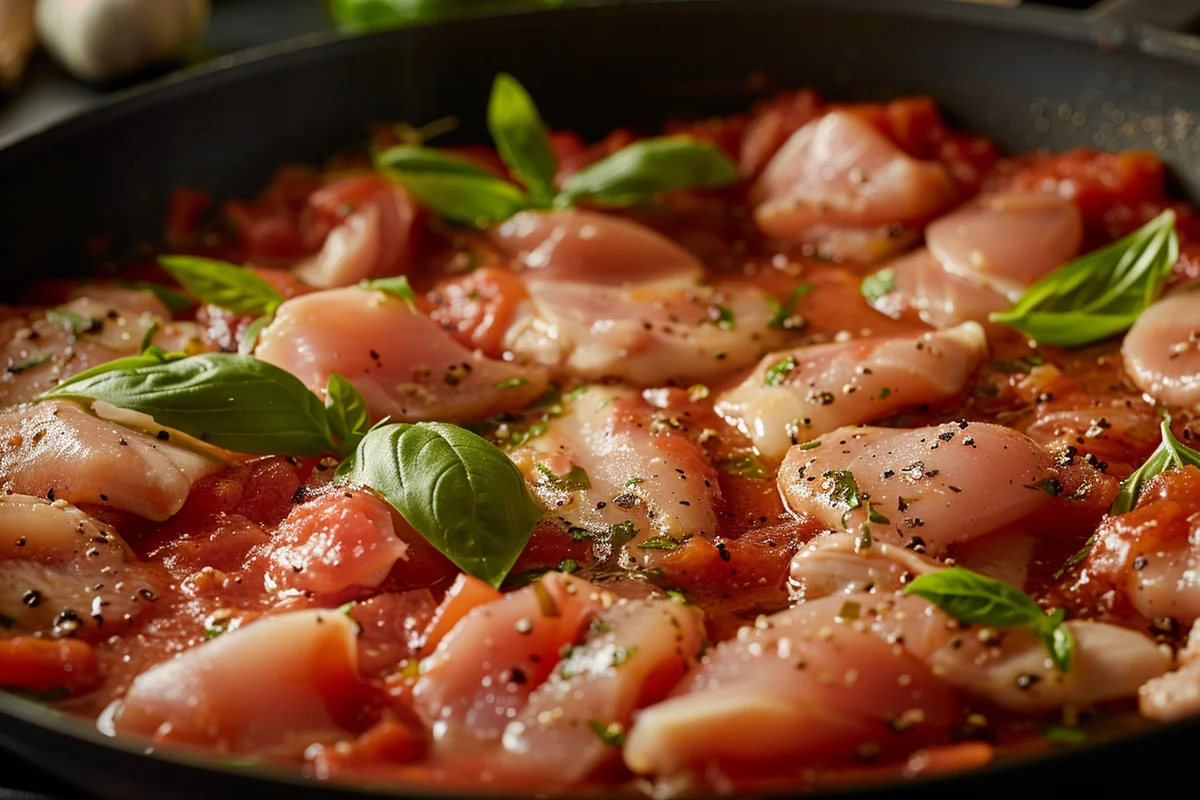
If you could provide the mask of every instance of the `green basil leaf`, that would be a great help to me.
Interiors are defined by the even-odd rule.
[[[536,463],[534,469],[540,476],[539,481],[555,488],[567,491],[578,491],[590,489],[591,483],[586,471],[581,467],[573,465],[565,475],[556,475],[545,463]]]
[[[330,14],[340,27],[353,31],[361,31],[382,29],[434,19],[449,13],[459,13],[478,7],[512,5],[512,0],[330,0]],[[525,5],[553,4],[552,0],[536,0],[532,3],[521,3]]]
[[[340,465],[336,474],[339,481],[369,486],[392,505],[416,531],[465,572],[498,587],[512,567],[544,512],[530,495],[522,474],[501,450],[475,434],[449,423],[432,422],[378,426],[363,438],[354,454]]]
[[[529,205],[528,198],[518,187],[481,169],[470,163],[432,148],[396,146],[376,156],[376,166],[402,185],[424,206],[452,222],[480,227],[508,218]]]
[[[1070,629],[1062,624],[1065,618],[1065,611],[1057,608],[1052,615],[1045,617],[1039,629],[1039,636],[1047,653],[1059,671],[1065,675],[1069,671],[1074,659],[1075,641]]]
[[[560,205],[584,199],[600,205],[623,206],[645,203],[664,193],[687,189],[715,188],[735,184],[740,179],[736,165],[716,146],[683,137],[664,137],[638,141],[602,160],[571,175],[564,181]]]
[[[212,259],[190,256],[163,256],[158,262],[190,293],[203,303],[214,305],[238,314],[261,315],[271,313],[286,299],[267,282],[252,271],[231,263]]]
[[[991,321],[1007,324],[1039,342],[1070,347],[1077,347],[1100,341],[1127,330],[1142,312],[1158,298],[1179,256],[1179,245],[1174,212],[1168,209],[1133,233],[1110,245],[1087,254],[1054,271],[1030,287],[1009,311],[990,314]]]
[[[904,589],[904,594],[915,594],[932,603],[951,616],[961,621],[1000,627],[1014,627],[1039,624],[1046,615],[1034,601],[1022,592],[1007,584],[960,567],[953,567],[921,576],[910,582]]]
[[[487,111],[487,124],[501,158],[514,174],[529,191],[535,204],[544,207],[549,205],[554,193],[553,183],[559,168],[545,131],[545,125],[535,104],[525,88],[512,76],[506,73],[499,73],[494,80]]]
[[[331,374],[327,383],[325,405],[331,432],[340,445],[339,450],[344,456],[353,453],[361,440],[371,428],[369,411],[362,395],[350,381],[336,372]]]
[[[406,175],[421,174],[459,174],[499,180],[496,176],[466,159],[455,156],[436,148],[408,145],[397,145],[376,154],[374,160],[377,167],[380,171],[402,173]]]
[[[1181,443],[1172,433],[1168,419],[1161,423],[1161,443],[1147,461],[1120,484],[1119,492],[1112,505],[1109,514],[1116,515],[1127,513],[1134,508],[1146,481],[1155,476],[1168,470],[1181,468],[1187,465],[1200,466],[1200,453]]]
[[[1031,630],[1038,636],[1051,659],[1061,672],[1066,673],[1072,664],[1074,653],[1074,638],[1063,624],[1066,612],[1059,608],[1047,615],[1034,600],[1010,585],[960,567],[953,567],[920,576],[905,586],[904,593],[920,596],[959,621],[996,627],[1023,627]]]
[[[365,281],[361,284],[367,289],[385,292],[394,296],[404,301],[412,311],[416,311],[416,296],[406,276],[402,275],[393,277],[374,279]]]
[[[148,414],[159,424],[235,452],[260,455],[283,454],[314,457],[331,449],[329,424],[323,403],[289,372],[252,357],[220,353],[191,356],[156,352],[104,364],[80,374],[43,395],[41,399],[60,397],[106,401],[118,407]]]
[[[113,284],[123,288],[152,292],[172,314],[177,314],[195,305],[195,301],[186,294],[158,284],[144,281],[128,281],[117,279]]]
[[[764,374],[764,385],[769,387],[782,385],[791,373],[799,366],[794,357],[789,355],[770,365]]]

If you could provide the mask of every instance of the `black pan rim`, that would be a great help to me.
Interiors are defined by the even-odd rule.
[[[691,6],[690,12],[702,13],[706,6],[717,6],[730,0],[592,0],[586,3],[555,9],[532,9],[509,5],[493,8],[487,12],[448,14],[439,20],[392,29],[358,34],[335,30],[306,35],[220,57],[117,92],[93,106],[0,140],[0,170],[9,161],[55,145],[60,139],[153,104],[166,97],[206,90],[259,71],[278,71],[320,49],[323,58],[334,58],[345,48],[369,47],[373,42],[400,40],[430,27],[451,27],[487,18],[534,16],[549,14],[584,16],[614,8],[627,8],[629,13],[656,13],[661,8]],[[1155,58],[1200,67],[1200,36],[1165,31],[1151,26],[1089,17],[1086,13],[1050,8],[998,8],[964,0],[851,0],[856,10],[989,26],[996,29],[1094,45],[1112,50],[1139,52]],[[743,4],[770,7],[802,7],[846,10],[846,0],[738,0]]]
[[[426,24],[360,35],[329,31],[259,47],[171,74],[144,85],[121,91],[91,108],[0,143],[0,176],[7,165],[59,145],[63,140],[173,97],[206,91],[256,73],[282,71],[319,49],[321,59],[335,59],[344,51],[403,39],[429,27],[452,27],[485,17],[560,14],[586,15],[619,6],[631,13],[656,13],[669,5],[673,14],[687,3],[698,13],[731,0],[599,0],[583,5],[554,10],[502,9],[483,14],[463,14]],[[920,19],[952,21],[1119,50],[1139,52],[1151,57],[1200,68],[1200,38],[1143,26],[1091,19],[1078,12],[1031,8],[1003,9],[942,0],[854,0],[854,9]],[[202,753],[173,748],[159,748],[148,740],[135,737],[108,737],[83,720],[70,717],[55,709],[0,691],[0,716],[18,720],[91,745],[190,768],[300,788],[327,787],[371,797],[453,797],[462,793],[424,785],[331,781],[319,785],[293,771],[265,765],[235,765]],[[1116,755],[1128,741],[1194,735],[1200,728],[1200,718],[1166,724],[1149,731],[1057,752],[998,763],[968,773],[878,785],[854,786],[820,793],[824,796],[864,796],[911,788],[949,787],[968,779],[988,779],[1043,762],[1062,761],[1070,753],[1086,753],[1093,756]],[[848,0],[738,0],[761,7],[803,6],[815,9],[845,9]],[[475,797],[506,797],[523,795],[481,790]]]

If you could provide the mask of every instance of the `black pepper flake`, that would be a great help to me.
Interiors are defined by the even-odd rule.
[[[25,547],[27,543],[27,540],[25,536],[21,536],[16,540],[15,545],[19,548]]]
[[[731,561],[731,555],[723,541],[716,541],[716,547],[721,560],[727,563]]]
[[[1134,559],[1132,567],[1136,571],[1141,571],[1146,567],[1148,563],[1148,559],[1144,556],[1139,556]]]
[[[925,552],[926,544],[921,536],[914,536],[904,545],[905,549],[909,549],[919,553]]]
[[[953,431],[946,431],[939,434],[937,438],[944,442],[948,442],[952,440],[955,435]]]
[[[291,502],[294,504],[300,504],[306,499],[307,493],[306,487],[301,485],[294,491],[291,497]]]
[[[37,590],[30,589],[25,592],[22,598],[22,603],[31,608],[35,608],[40,604],[42,597],[41,593]]]
[[[50,488],[46,494],[46,499],[51,502],[55,502],[55,492],[53,488]]]
[[[157,599],[153,591],[147,588],[143,588],[138,591],[138,594],[143,598],[148,601],[153,602]]]
[[[165,441],[169,440],[169,432],[165,430],[160,430],[156,435],[156,439],[161,441]]]

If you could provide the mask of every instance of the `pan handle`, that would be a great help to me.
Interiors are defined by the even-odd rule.
[[[1102,0],[1085,13],[1094,20],[1147,24],[1164,30],[1175,31],[1184,31],[1193,23],[1200,19],[1200,0]]]

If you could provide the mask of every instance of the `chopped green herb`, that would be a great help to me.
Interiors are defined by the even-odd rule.
[[[818,448],[823,443],[818,439],[797,445],[798,450],[806,451]]]
[[[591,489],[591,483],[587,473],[580,466],[573,466],[565,475],[559,476],[554,474],[545,463],[537,463],[534,468],[541,477],[540,482],[565,491],[577,491]]]
[[[680,542],[670,536],[662,535],[653,537],[638,545],[638,549],[645,549],[671,551],[677,550],[680,546]]]
[[[63,326],[73,335],[77,336],[83,333],[92,331],[96,329],[98,321],[90,317],[86,317],[74,312],[51,309],[44,313],[47,321]]]
[[[796,286],[782,304],[772,298],[768,298],[768,303],[773,312],[769,326],[773,329],[792,330],[800,326],[795,315],[795,308],[799,300],[816,289],[816,285],[811,283],[804,283]]]
[[[637,650],[637,646],[624,647],[618,646],[614,648],[610,666],[616,667],[620,666],[627,662],[630,658],[636,654]]]
[[[632,476],[626,480],[625,485],[626,488],[632,488],[644,482],[643,478],[636,476]]]
[[[758,457],[749,453],[745,453],[718,461],[716,466],[726,473],[740,477],[754,479],[762,479],[768,477],[768,472],[766,468]]]
[[[1064,575],[1076,566],[1082,563],[1089,555],[1095,543],[1096,535],[1094,532],[1085,543],[1081,549],[1067,559],[1061,568],[1052,575],[1055,580],[1061,579]]]
[[[619,723],[612,723],[606,724],[594,718],[588,719],[588,725],[605,744],[615,747],[620,747],[624,745],[626,738],[626,734],[623,726]]]
[[[888,387],[884,387],[879,391],[878,399],[883,400],[890,396],[892,390]]]
[[[362,286],[371,290],[380,291],[398,298],[405,302],[409,309],[416,313],[416,296],[406,276],[399,276],[363,281]]]
[[[558,571],[564,573],[572,573],[578,570],[579,566],[577,561],[571,558],[567,558],[560,562],[557,568]]]
[[[527,379],[520,377],[513,377],[500,382],[496,384],[496,389],[509,389],[518,387],[530,383]]]
[[[1084,732],[1077,728],[1058,725],[1050,725],[1043,732],[1044,738],[1050,741],[1058,742],[1068,744],[1083,744],[1086,740],[1086,736]]]
[[[709,309],[709,315],[711,320],[720,328],[724,330],[734,330],[736,325],[735,317],[732,311],[728,307],[718,305]]]
[[[52,354],[42,354],[23,361],[11,364],[7,368],[7,372],[11,374],[17,374],[44,364],[52,359]]]
[[[782,384],[793,370],[794,371],[798,365],[794,357],[788,356],[769,366],[765,374],[764,385],[769,386],[777,386]]]
[[[621,522],[610,526],[609,537],[609,541],[614,548],[618,548],[636,537],[640,531],[635,526],[631,520],[625,520]]]
[[[862,296],[866,299],[869,304],[874,305],[883,297],[892,292],[894,288],[894,270],[886,268],[867,276],[862,280],[860,288]]]

